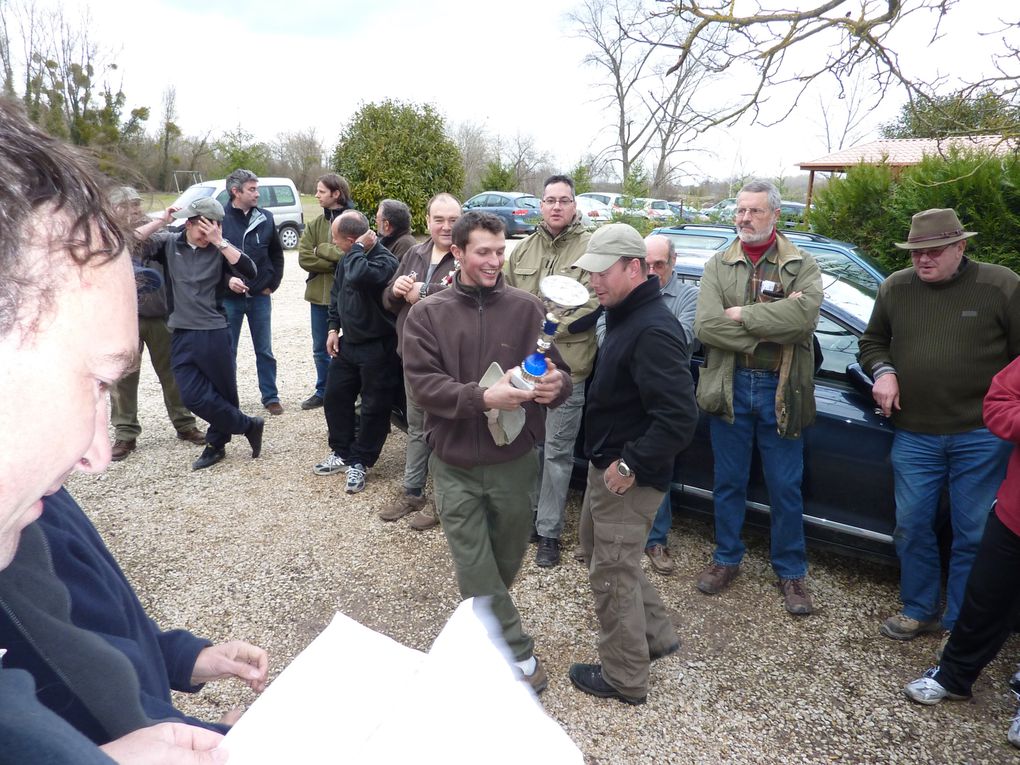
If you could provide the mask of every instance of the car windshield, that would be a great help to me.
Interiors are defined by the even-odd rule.
[[[678,252],[682,250],[707,250],[714,251],[724,248],[733,237],[717,236],[709,236],[680,233],[674,233],[668,230],[660,230],[656,231],[670,238],[673,242]]]
[[[810,243],[798,243],[798,246],[812,254],[823,274],[823,290],[827,299],[840,306],[866,323],[870,317],[880,284],[879,280],[860,265],[849,258],[845,253]]]
[[[206,186],[194,185],[186,189],[171,206],[183,209],[196,199],[208,197],[212,196],[215,190],[214,186]]]
[[[540,201],[537,197],[531,196],[521,196],[514,200],[514,204],[519,207],[523,207],[533,209],[540,209]]]

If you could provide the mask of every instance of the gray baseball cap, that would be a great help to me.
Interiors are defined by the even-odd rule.
[[[200,216],[212,221],[222,221],[224,216],[224,209],[220,203],[215,199],[211,197],[203,197],[194,200],[186,206],[172,215],[173,219],[188,219]]]
[[[608,269],[621,258],[646,258],[646,250],[644,240],[635,228],[625,223],[614,223],[602,226],[592,234],[585,253],[571,266],[591,272],[600,273]]]

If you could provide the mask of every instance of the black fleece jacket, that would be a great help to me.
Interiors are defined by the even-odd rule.
[[[634,473],[637,484],[665,491],[669,488],[676,455],[690,444],[698,419],[698,411],[682,327],[660,297],[658,277],[651,276],[618,304],[606,310],[607,334],[600,351],[586,396],[585,429],[585,454],[595,467],[604,469],[621,456]]]

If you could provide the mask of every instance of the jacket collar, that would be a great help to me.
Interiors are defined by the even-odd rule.
[[[650,275],[645,282],[634,288],[621,302],[614,306],[606,309],[607,330],[623,321],[640,307],[660,297],[660,286],[657,276]]]
[[[803,256],[800,250],[787,239],[783,233],[777,230],[775,246],[777,251],[776,260],[777,265],[781,267],[790,262],[802,260]],[[741,242],[738,236],[724,252],[721,257],[721,262],[731,265],[746,261],[741,246]],[[768,257],[769,253],[767,251],[763,257]]]
[[[585,230],[581,220],[581,215],[579,211],[575,213],[574,219],[555,237],[548,228],[544,220],[538,225],[536,230],[541,232],[547,240],[554,241],[563,238],[567,238],[578,235]]]
[[[461,274],[459,270],[455,274],[453,286],[457,294],[467,298],[478,303],[488,302],[491,298],[497,297],[506,291],[506,287],[504,277],[502,273],[498,274],[496,284],[492,287],[476,287],[464,285],[461,281]]]

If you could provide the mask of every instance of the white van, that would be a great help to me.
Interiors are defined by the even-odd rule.
[[[295,184],[291,179],[276,177],[259,177],[259,207],[273,213],[276,227],[284,249],[295,249],[304,228],[303,209]],[[228,193],[225,186],[225,178],[198,183],[188,187],[171,206],[183,208],[196,198],[213,196],[225,207],[228,202]],[[175,222],[169,228],[179,228],[184,222]]]

